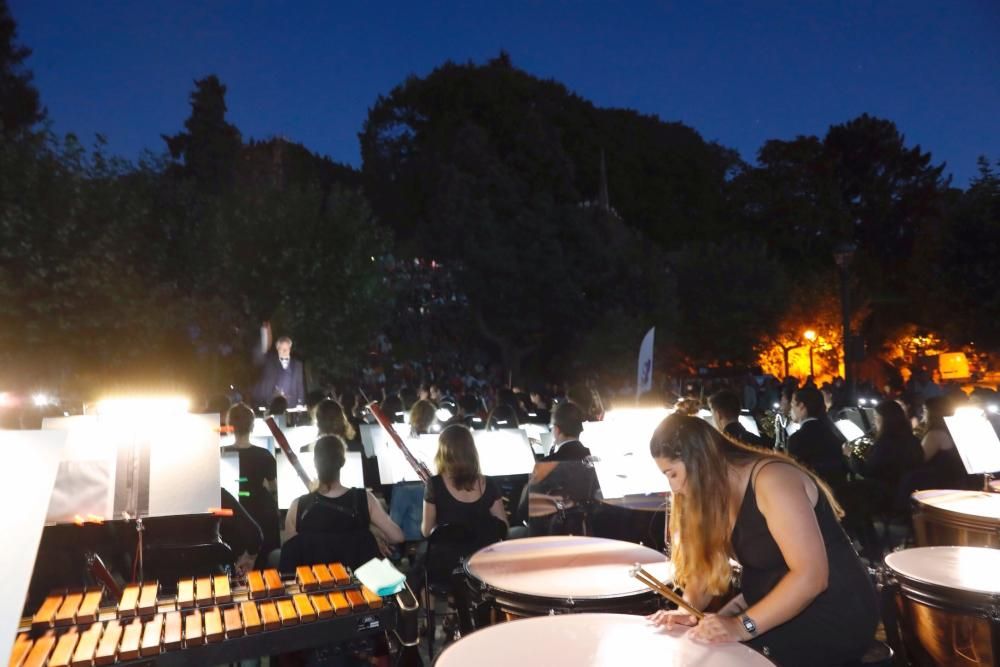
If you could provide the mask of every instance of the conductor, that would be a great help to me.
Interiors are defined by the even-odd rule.
[[[267,405],[275,396],[284,396],[289,407],[305,405],[304,371],[302,362],[291,357],[292,340],[286,336],[280,337],[274,344],[274,349],[270,352],[272,336],[270,322],[264,322],[261,328],[261,337],[260,346],[254,349],[254,361],[260,368],[259,379],[254,389],[254,397],[258,405]]]

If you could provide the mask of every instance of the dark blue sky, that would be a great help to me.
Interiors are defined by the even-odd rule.
[[[535,2],[470,0],[466,2],[349,2],[333,1],[241,2],[170,0],[9,0],[23,43],[35,50],[29,62],[56,131],[106,135],[114,151],[133,159],[142,148],[163,149],[159,134],[177,132],[188,114],[187,99],[194,79],[215,72],[228,85],[230,117],[248,139],[283,135],[333,159],[357,165],[360,160],[357,136],[371,102],[411,74],[424,75],[446,59],[481,62],[507,49],[516,65],[542,77],[557,79],[600,106],[628,107],[683,122],[752,159],[765,139],[824,133],[828,126],[867,112],[896,121],[910,144],[919,143],[964,186],[974,173],[977,154],[1000,158],[1000,4],[997,0],[801,2]]]

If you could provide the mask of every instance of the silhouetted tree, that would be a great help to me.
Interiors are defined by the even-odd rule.
[[[0,0],[0,134],[8,138],[18,132],[32,127],[44,118],[46,112],[41,106],[38,92],[32,83],[33,75],[24,65],[24,61],[30,56],[31,50],[16,42],[17,34],[16,24],[11,14],[6,0]]]

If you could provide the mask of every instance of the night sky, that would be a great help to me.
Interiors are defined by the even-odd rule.
[[[372,101],[411,74],[424,75],[446,60],[483,62],[505,49],[515,65],[541,77],[553,78],[601,106],[625,107],[683,122],[752,159],[765,139],[825,133],[827,127],[866,112],[895,121],[910,143],[931,150],[936,162],[946,161],[960,187],[974,174],[977,154],[1000,159],[1000,4],[997,0],[800,2],[485,2],[373,2],[307,1],[269,2],[9,0],[22,43],[35,50],[28,62],[57,133],[72,131],[89,140],[97,131],[106,135],[113,151],[133,159],[145,148],[164,150],[159,134],[178,132],[189,112],[188,97],[195,79],[214,72],[228,85],[229,118],[247,138],[286,137],[339,161],[359,165],[358,133]]]

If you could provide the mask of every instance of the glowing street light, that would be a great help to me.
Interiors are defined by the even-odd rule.
[[[805,339],[809,341],[809,359],[810,375],[815,381],[813,354],[813,344],[817,337],[816,331],[809,329],[804,332]]]

